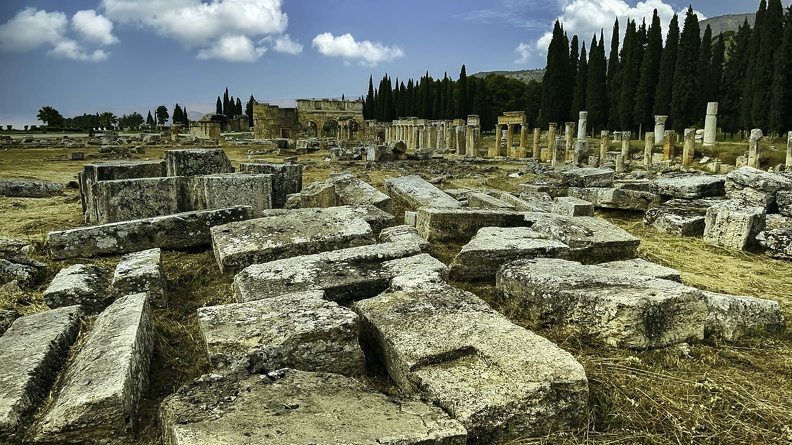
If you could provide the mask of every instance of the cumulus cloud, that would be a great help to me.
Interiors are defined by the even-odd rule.
[[[516,64],[527,64],[532,54],[532,46],[521,42],[515,50],[519,57],[513,62]]]
[[[234,35],[232,36],[223,36],[212,46],[208,48],[200,50],[197,55],[198,59],[206,60],[211,59],[219,59],[234,62],[252,62],[259,59],[267,50],[266,47],[255,47],[253,43],[247,36],[241,35]]]
[[[94,42],[100,45],[110,45],[118,42],[118,40],[112,33],[113,27],[113,23],[105,17],[92,10],[81,10],[74,14],[72,18],[72,25],[76,31],[82,35],[86,40]]]
[[[275,38],[273,49],[278,52],[291,54],[295,55],[301,53],[303,49],[303,45],[298,43],[291,40],[288,34]]]
[[[109,54],[102,50],[96,50],[90,53],[86,52],[77,42],[68,39],[57,43],[48,53],[54,56],[67,59],[85,61],[90,61],[94,62],[106,60]]]
[[[365,40],[358,43],[350,33],[335,37],[331,32],[327,32],[317,35],[313,40],[312,45],[320,53],[326,56],[343,58],[347,61],[358,59],[362,65],[373,66],[380,62],[392,60],[404,56],[404,52],[396,46],[385,46],[379,42],[373,42]]]

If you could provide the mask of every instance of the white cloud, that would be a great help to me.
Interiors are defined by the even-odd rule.
[[[359,42],[356,41],[351,34],[346,34],[336,37],[331,33],[327,32],[318,35],[314,38],[312,44],[317,51],[326,56],[337,57],[341,57],[348,61],[351,59],[361,59],[360,64],[373,66],[382,61],[387,61],[404,56],[404,52],[396,46],[385,46],[379,42],[372,42],[367,40]]]
[[[298,43],[291,40],[289,35],[286,34],[275,39],[275,43],[272,49],[278,52],[291,54],[296,55],[301,53],[303,49],[303,45]]]
[[[530,59],[532,53],[532,49],[531,45],[524,43],[520,43],[516,49],[515,47],[515,53],[517,53],[519,57],[513,62],[516,64],[527,64]]]
[[[67,59],[93,62],[106,60],[109,54],[102,50],[96,50],[91,53],[86,52],[78,43],[72,40],[66,39],[57,43],[48,53],[54,56]]]
[[[76,31],[82,35],[87,40],[95,43],[99,45],[110,45],[118,42],[118,40],[112,33],[113,27],[113,23],[101,14],[96,14],[95,10],[81,10],[74,14],[72,18],[72,25]]]
[[[61,12],[49,12],[27,7],[6,23],[0,26],[0,50],[7,51],[27,51],[44,46],[54,45],[61,41],[68,22],[66,16]]]
[[[253,62],[259,59],[267,50],[265,47],[255,47],[252,41],[247,36],[241,35],[233,35],[231,36],[223,36],[211,47],[199,51],[196,57],[203,60],[214,59],[219,59],[234,62]]]

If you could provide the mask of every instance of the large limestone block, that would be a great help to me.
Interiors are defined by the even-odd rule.
[[[449,418],[441,409],[417,400],[407,398],[391,399],[353,379],[334,374],[285,370],[275,373],[251,376],[242,380],[215,375],[204,376],[165,399],[160,408],[161,434],[166,445],[228,445],[353,444],[368,445],[389,444],[412,445],[462,445],[466,443],[466,431],[460,423]]]
[[[32,284],[38,280],[46,269],[46,264],[31,258],[27,255],[31,249],[30,242],[19,239],[0,237],[0,285],[15,280],[19,283],[28,284]]]
[[[754,335],[764,332],[776,334],[784,333],[785,321],[778,302],[772,300],[741,296],[722,294],[706,291],[702,291],[706,299],[708,307],[708,315],[705,327],[706,334],[722,337],[727,340],[737,340],[743,337]]]
[[[81,310],[79,306],[69,306],[18,318],[0,339],[0,442],[7,443],[20,442],[25,429],[29,424],[30,417],[37,406],[47,395],[77,336],[80,326]]]
[[[541,211],[536,205],[531,202],[531,199],[527,200],[516,196],[508,192],[495,190],[491,190],[486,193],[513,207],[516,211]],[[546,202],[542,200],[542,208],[545,208]],[[552,198],[547,200],[552,202]],[[531,197],[535,198],[535,194]],[[545,194],[548,198],[550,196]]]
[[[485,193],[477,192],[468,195],[468,206],[472,208],[490,208],[499,209],[516,210],[515,206],[495,197]]]
[[[51,259],[58,260],[71,258],[128,253],[158,247],[164,249],[178,249],[211,245],[210,227],[252,218],[252,208],[246,205],[222,209],[187,212],[139,220],[122,222],[51,232],[47,233],[47,246]]]
[[[615,172],[611,169],[606,169],[586,167],[587,168],[576,168],[569,170],[562,171],[561,176],[564,185],[571,187],[613,187]]]
[[[616,261],[598,264],[600,266],[623,273],[629,276],[648,276],[660,279],[673,280],[671,281],[681,282],[681,275],[678,270],[664,266],[639,258],[635,258],[628,260]]]
[[[585,420],[588,400],[587,380],[582,366],[569,354],[547,340],[513,324],[473,294],[439,283],[432,283],[384,293],[376,297],[355,303],[353,309],[360,315],[362,323],[362,341],[370,345],[385,365],[391,378],[407,393],[419,393],[461,422],[469,432],[468,444],[497,443],[511,439],[543,435],[550,431],[576,428]]]
[[[656,181],[654,186],[656,194],[673,198],[693,199],[711,197],[723,196],[725,193],[725,184],[726,180],[725,176],[719,175],[696,175],[692,176],[685,176],[665,178],[661,178]]]
[[[558,197],[554,199],[551,212],[554,213],[566,216],[594,216],[594,207],[592,203],[575,197],[567,196],[569,197]]]
[[[705,227],[703,238],[707,243],[739,250],[747,250],[753,248],[757,245],[756,236],[765,229],[765,207],[754,207],[746,206],[744,202],[733,200],[717,203],[708,209],[705,218]]]
[[[568,192],[569,196],[579,198],[591,202],[595,207],[628,210],[646,211],[651,207],[657,205],[660,201],[659,196],[653,193],[631,190],[620,188],[603,188],[599,187],[581,188],[569,187]]]
[[[120,221],[127,221],[173,214],[186,210],[188,199],[185,192],[187,182],[185,177],[161,177],[157,178],[141,178],[101,181],[93,183],[93,191],[96,219],[95,224],[105,224]]]
[[[188,176],[209,175],[221,173],[233,173],[234,171],[230,161],[222,149],[180,149],[176,150],[165,150],[163,154],[166,165],[167,176]]]
[[[784,216],[788,217],[792,217],[792,189],[788,190],[779,190],[776,197],[777,199],[778,213]]]
[[[273,208],[282,208],[286,202],[287,196],[290,194],[299,193],[302,189],[302,172],[303,166],[300,164],[280,164],[258,163],[241,163],[239,172],[246,173],[273,174]]]
[[[121,258],[114,272],[111,286],[114,296],[121,296],[144,292],[148,294],[152,305],[163,308],[167,306],[167,281],[162,264],[161,249],[155,248],[125,255]]]
[[[496,285],[507,297],[521,304],[525,315],[536,323],[543,324],[549,323],[562,324],[585,335],[592,335],[615,347],[635,349],[662,347],[691,340],[703,338],[707,309],[705,298],[701,292],[672,281],[634,275],[594,265],[585,265],[559,259],[516,260],[500,269],[496,278]]]
[[[43,198],[61,195],[63,194],[63,184],[53,182],[24,179],[18,179],[0,178],[0,196],[32,198]]]
[[[241,205],[251,206],[255,216],[265,210],[273,208],[272,202],[273,198],[273,175],[267,174],[228,174],[205,175],[189,178],[190,200],[190,208],[184,210],[197,210],[226,208]]]
[[[780,228],[771,229],[760,232],[756,239],[759,244],[767,250],[767,254],[774,258],[788,260],[792,260],[792,227],[778,227]]]
[[[589,264],[612,261],[631,259],[636,257],[640,240],[619,227],[603,219],[595,217],[570,217],[552,214],[533,213],[527,214],[526,219],[533,223],[530,228],[544,234],[567,245],[571,248],[568,258]]]
[[[125,296],[117,300],[98,316],[82,347],[65,371],[52,403],[34,428],[34,441],[46,442],[112,443],[127,439],[136,432],[138,407],[148,384],[149,365],[154,346],[154,330],[147,294],[142,293]]]
[[[456,241],[467,242],[483,227],[512,227],[527,226],[523,213],[504,209],[460,208],[456,209],[448,208],[422,207],[417,210],[416,227],[423,238],[429,241]]]
[[[166,176],[166,167],[164,161],[137,161],[133,162],[122,162],[87,164],[84,166],[83,171],[78,174],[81,196],[81,200],[86,222],[94,224],[97,220],[96,212],[93,193],[93,184],[99,181]]]
[[[334,207],[339,205],[334,185],[327,182],[314,182],[304,187],[298,196],[300,204],[299,207],[306,208],[319,208]]]
[[[239,270],[252,264],[267,262],[291,257],[375,243],[371,226],[350,207],[331,207],[288,210],[268,210],[262,213],[262,217],[245,221],[235,222],[211,228],[212,242],[215,256],[222,271]]]
[[[284,368],[293,368],[306,371],[318,371],[349,375],[365,374],[365,358],[358,342],[358,316],[350,310],[324,299],[324,291],[308,291],[275,296],[261,300],[208,307],[198,309],[198,320],[212,366],[219,369],[230,369],[241,367],[252,373],[268,372]]]
[[[498,268],[507,263],[518,259],[542,257],[562,257],[569,253],[569,247],[560,241],[548,239],[548,235],[537,232],[525,227],[502,228],[494,227],[484,227],[464,246],[454,259],[450,267],[449,274],[451,279],[459,281],[494,280]]]
[[[748,166],[744,166],[730,172],[726,176],[726,196],[730,199],[744,201],[747,205],[755,207],[762,207],[769,211],[773,211],[777,206],[776,199],[778,190],[792,190],[792,179],[786,177],[778,174],[766,172],[756,168]]]
[[[393,207],[391,198],[386,194],[378,190],[369,184],[347,173],[339,175],[333,176],[327,180],[332,183],[337,197],[338,205],[349,205],[353,206],[366,205],[372,205],[388,213],[393,213]]]
[[[109,292],[110,280],[113,274],[108,270],[100,267],[81,264],[77,264],[61,269],[57,274],[42,295],[49,308],[56,308],[77,305],[81,305],[89,312],[99,312],[110,304],[113,300],[113,295]]]
[[[393,198],[405,203],[408,209],[413,210],[423,207],[452,208],[457,208],[461,207],[461,203],[427,181],[416,175],[411,175],[395,178],[389,178],[384,181],[384,185],[387,193]]]
[[[703,199],[690,200],[682,199],[673,199],[650,209],[645,213],[643,221],[645,225],[649,225],[661,232],[682,236],[703,237],[705,226],[705,217],[708,209],[723,200],[715,198],[705,198]]]
[[[379,233],[379,243],[387,243],[414,244],[418,245],[421,251],[425,253],[432,253],[432,247],[430,243],[424,239],[413,225],[400,225],[386,228]]]

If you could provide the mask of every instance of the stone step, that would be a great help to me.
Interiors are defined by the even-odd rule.
[[[79,306],[69,306],[18,318],[0,339],[0,443],[15,443],[20,442],[34,410],[47,395],[79,332],[82,312]]]
[[[160,248],[156,248],[132,253],[123,256],[115,269],[111,285],[113,295],[120,296],[143,292],[148,293],[152,305],[161,308],[167,307],[167,281],[163,268]]]

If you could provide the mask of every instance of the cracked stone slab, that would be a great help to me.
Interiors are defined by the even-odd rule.
[[[595,207],[628,210],[645,211],[660,203],[660,197],[654,193],[631,190],[620,188],[606,188],[594,187],[582,188],[570,187],[567,195],[591,202]]]
[[[724,201],[722,199],[712,198],[706,198],[702,199],[691,200],[681,199],[673,199],[650,209],[645,213],[643,221],[645,225],[649,225],[661,232],[683,236],[702,237],[704,233],[705,225],[705,217],[708,209],[714,205]]]
[[[456,241],[467,242],[483,227],[512,227],[527,226],[523,213],[505,209],[465,208],[454,209],[450,208],[422,207],[417,210],[416,227],[423,238],[429,241]]]
[[[748,250],[756,247],[758,243],[756,239],[757,235],[764,230],[766,217],[765,208],[760,206],[747,206],[743,201],[735,200],[729,200],[717,204],[707,209],[705,217],[705,226],[703,238],[706,243],[738,250]]]
[[[702,291],[706,299],[709,313],[706,321],[705,330],[706,334],[721,337],[727,340],[737,340],[744,337],[764,332],[775,334],[782,334],[785,329],[785,319],[777,301],[746,296],[737,296],[706,291]]]
[[[110,282],[112,275],[111,271],[100,267],[81,264],[76,264],[62,269],[57,274],[43,294],[44,299],[48,307],[55,308],[77,305],[81,305],[89,312],[94,313],[99,312],[112,302],[113,296],[109,290]]]
[[[461,207],[461,203],[452,197],[419,176],[414,175],[392,178],[385,179],[384,184],[387,193],[393,198],[401,201],[407,204],[408,209],[413,210],[423,207],[452,208],[457,208]]]
[[[575,187],[613,187],[615,172],[611,169],[606,169],[588,167],[584,168],[577,168],[560,172],[564,186]]]
[[[253,162],[255,163],[240,163],[240,173],[248,173],[273,174],[273,190],[272,203],[274,208],[280,208],[284,207],[288,195],[298,193],[302,190],[302,174],[303,166],[300,164],[274,164]]]
[[[533,230],[544,234],[567,245],[572,249],[569,254],[568,259],[590,264],[604,262],[631,259],[636,257],[640,240],[619,227],[601,218],[584,216],[578,217],[571,217],[552,214],[538,213],[526,214],[526,220],[533,222],[530,226]]]
[[[766,172],[749,166],[744,166],[730,172],[726,176],[726,196],[730,199],[744,201],[748,206],[757,207],[762,207],[767,211],[773,211],[777,206],[777,192],[781,190],[792,190],[792,179],[778,174]]]
[[[273,208],[273,174],[243,174],[227,173],[192,177],[188,178],[188,185],[184,187],[189,189],[189,195],[190,207],[183,210],[197,210],[225,208],[241,205],[251,206],[255,215],[259,215],[262,211]]]
[[[681,275],[678,270],[645,260],[641,258],[634,258],[634,259],[602,263],[597,265],[603,267],[630,275],[650,276],[655,278],[681,282]]]
[[[69,349],[76,339],[79,331],[82,312],[79,306],[69,306],[18,318],[0,339],[0,441],[7,443],[20,443],[25,429],[28,425],[33,412],[47,395],[69,353]]]
[[[233,173],[234,171],[230,161],[222,149],[179,149],[175,150],[164,150],[163,155],[166,165],[167,176],[188,176],[209,175],[221,173]]]
[[[690,175],[657,179],[654,184],[654,192],[662,196],[674,198],[691,199],[696,199],[710,197],[717,197],[725,195],[725,187],[726,177],[722,175]]]
[[[242,380],[213,375],[204,376],[165,399],[160,408],[160,422],[164,443],[171,445],[194,445],[211,444],[222,445],[293,444],[297,443],[374,445],[381,444],[422,445],[462,445],[466,443],[466,429],[458,422],[451,419],[441,409],[420,401],[404,397],[391,398],[366,387],[355,379],[333,374],[285,370],[267,375],[254,375]]]
[[[167,283],[161,259],[161,249],[155,248],[125,255],[121,258],[114,272],[111,287],[114,295],[120,296],[143,292],[148,293],[152,305],[161,308],[167,307]]]

